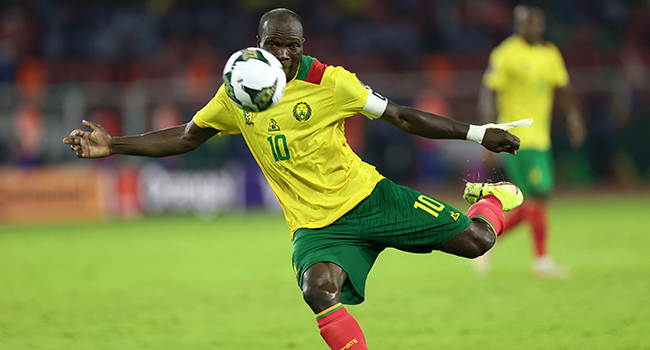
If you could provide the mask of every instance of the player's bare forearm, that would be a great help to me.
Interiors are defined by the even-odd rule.
[[[189,123],[134,136],[116,137],[112,138],[111,147],[111,154],[117,154],[141,156],[152,157],[163,157],[182,154],[196,149],[198,146],[217,133],[215,129],[201,129],[193,123]]]
[[[432,139],[465,139],[469,128],[468,124],[460,122],[441,116],[411,108],[397,105],[390,101],[383,115],[379,120],[389,123],[399,130],[407,133]]]
[[[181,125],[169,128],[146,133],[141,135],[120,137],[113,137],[110,148],[112,154],[133,155],[137,156],[158,157],[170,156],[185,153],[193,149],[189,144],[183,142],[183,136],[186,125]]]
[[[193,121],[182,125],[134,136],[116,137],[111,137],[102,126],[86,120],[81,123],[92,131],[76,129],[71,132],[69,137],[63,139],[63,143],[70,145],[72,151],[80,158],[101,158],[116,154],[156,157],[163,157],[185,153],[194,149],[211,137],[218,133],[218,130],[209,128],[203,129],[197,126]]]
[[[379,119],[392,125],[401,131],[420,136],[433,139],[459,139],[466,140],[468,135],[469,124],[460,122],[441,116],[425,112],[412,108],[399,106],[390,102],[381,118]],[[486,129],[480,145],[493,152],[501,152],[516,153],[520,144],[520,140],[515,136],[506,131],[498,129]]]
[[[578,109],[577,101],[574,94],[572,90],[569,86],[557,87],[558,102],[559,101],[561,107],[569,119],[580,118],[580,115]]]
[[[569,86],[564,86],[557,89],[558,100],[567,117],[567,126],[569,131],[571,144],[575,147],[578,147],[583,144],[586,136],[586,132],[583,119],[580,114],[576,98],[573,92]]]

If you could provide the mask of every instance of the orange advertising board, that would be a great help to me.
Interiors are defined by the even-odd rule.
[[[53,167],[25,169],[11,168],[0,168],[0,222],[29,222],[62,221],[97,219],[103,217],[103,209],[100,188],[100,171],[91,167],[58,166]]]

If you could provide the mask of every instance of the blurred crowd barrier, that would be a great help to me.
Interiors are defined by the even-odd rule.
[[[90,167],[77,167],[73,168],[59,166],[55,167],[26,169],[18,168],[0,168],[0,221],[7,222],[27,222],[32,223],[44,221],[64,220],[68,221],[101,219],[106,215],[106,210],[103,206],[102,190],[101,171]],[[78,176],[71,176],[71,171],[75,172]]]
[[[155,163],[140,167],[129,165],[119,165],[114,168],[97,167],[90,165],[60,165],[26,168],[12,167],[0,168],[0,223],[90,222],[110,217],[137,218],[146,213],[193,213],[200,216],[210,217],[225,211],[268,210],[279,210],[279,205],[263,175],[257,171],[246,172],[242,167],[234,165],[218,170],[167,170]]]

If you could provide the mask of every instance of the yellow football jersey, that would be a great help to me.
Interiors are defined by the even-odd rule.
[[[530,128],[514,128],[512,132],[521,139],[521,149],[531,149],[543,151],[550,149],[551,145],[550,135],[552,111],[555,88],[565,86],[569,83],[569,77],[561,54],[556,46],[548,41],[535,45],[530,45],[520,36],[515,34],[506,39],[492,51],[489,60],[489,66],[483,77],[483,84],[497,92],[498,123],[509,122],[525,118],[533,118],[534,122]]]
[[[268,110],[258,113],[246,113],[232,104],[222,85],[212,100],[193,117],[196,126],[221,130],[220,135],[241,133],[271,186],[285,214],[286,220],[292,234],[299,228],[319,228],[329,225],[353,208],[371,193],[377,183],[383,178],[374,167],[362,161],[347,144],[344,132],[344,119],[355,115],[363,110],[370,91],[360,83],[355,75],[340,67],[328,66],[309,56],[303,56],[297,76],[288,83],[283,97],[277,105]]]

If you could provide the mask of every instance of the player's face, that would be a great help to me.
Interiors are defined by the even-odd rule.
[[[280,60],[287,78],[287,82],[291,80],[296,74],[299,68],[299,64],[303,54],[303,44],[302,29],[299,22],[285,22],[269,20],[265,25],[265,30],[261,38],[258,38],[258,46],[268,51]]]
[[[529,8],[525,13],[525,15],[520,18],[518,22],[518,30],[525,40],[531,43],[535,43],[541,40],[545,30],[545,21],[543,12],[541,10],[533,8]]]

